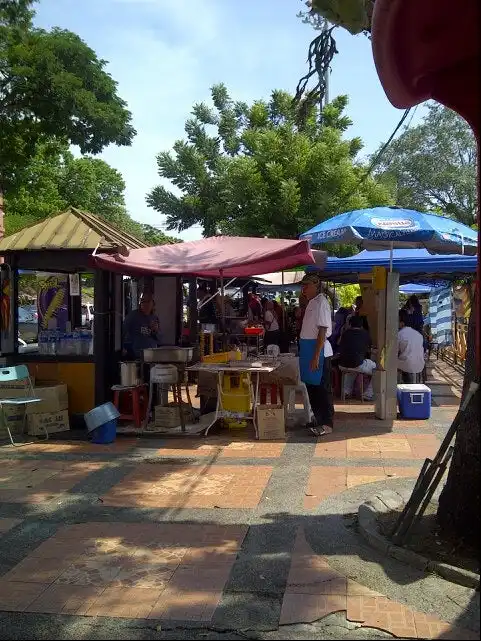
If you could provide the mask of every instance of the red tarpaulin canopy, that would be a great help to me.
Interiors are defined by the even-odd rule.
[[[220,277],[247,277],[258,274],[280,271],[298,266],[319,264],[319,256],[322,252],[316,252],[316,258],[307,241],[260,238],[232,237],[212,237],[201,240],[132,250],[126,256],[118,254],[113,255],[101,254],[92,257],[97,267],[131,276],[154,274],[186,275],[211,278]]]

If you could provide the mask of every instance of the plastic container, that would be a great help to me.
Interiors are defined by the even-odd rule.
[[[91,436],[91,442],[97,444],[108,444],[114,442],[116,438],[117,426],[117,418],[110,420],[96,428],[90,432]]]
[[[422,384],[401,384],[397,386],[397,396],[400,415],[402,419],[426,420],[430,418],[431,406],[431,392],[430,388]]]
[[[250,412],[252,398],[251,400],[250,380],[248,374],[236,374],[224,373],[222,380],[222,407],[225,412],[232,414],[232,416],[224,419],[226,424],[229,429],[241,429],[246,428],[247,424],[243,417]]]
[[[107,402],[87,412],[84,416],[88,432],[90,432],[110,421],[118,419],[120,413],[111,402]]]
[[[243,332],[247,335],[256,335],[254,336],[263,335],[264,333],[264,329],[260,327],[246,327]]]

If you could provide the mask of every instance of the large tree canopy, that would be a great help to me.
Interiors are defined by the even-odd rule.
[[[128,214],[124,198],[125,184],[121,174],[101,159],[87,156],[75,157],[69,149],[68,145],[54,141],[37,145],[37,151],[26,167],[18,172],[19,186],[12,187],[5,197],[5,228],[7,234],[13,233],[21,228],[32,225],[71,206],[96,214],[124,231],[131,233],[151,244],[162,244],[168,242],[178,242],[153,227],[136,222]]]
[[[78,146],[83,153],[99,153],[107,144],[130,145],[135,132],[131,124],[131,115],[124,102],[117,94],[117,84],[105,70],[106,62],[98,58],[94,51],[75,34],[61,29],[46,30],[34,28],[32,22],[34,0],[0,0],[0,189],[6,192],[21,179],[19,173],[35,154],[37,144],[44,139],[59,139]]]
[[[365,168],[355,159],[363,144],[358,138],[349,139],[342,137],[352,122],[343,113],[347,103],[347,97],[338,97],[324,109],[321,123],[317,108],[306,103],[295,104],[290,94],[275,90],[268,101],[259,100],[250,105],[232,100],[225,86],[220,84],[211,89],[213,107],[203,103],[194,105],[192,116],[185,124],[186,139],[177,141],[172,152],[161,152],[158,157],[159,176],[170,181],[178,189],[175,193],[162,185],[155,187],[147,197],[148,204],[167,217],[167,228],[183,230],[200,223],[206,236],[219,232],[234,235],[294,238],[318,222],[346,210],[392,203],[388,189],[365,175]]]
[[[390,145],[382,156],[376,172],[379,177],[388,182],[396,195],[396,203],[400,206],[421,210],[438,212],[471,226],[476,223],[476,142],[470,126],[454,112],[436,103],[428,104],[428,114],[419,125],[408,129]]]

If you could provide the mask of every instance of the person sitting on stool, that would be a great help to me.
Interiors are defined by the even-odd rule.
[[[349,320],[349,327],[343,334],[340,341],[340,352],[338,362],[339,366],[355,370],[363,375],[369,375],[369,384],[366,390],[364,390],[364,400],[369,401],[373,400],[372,375],[377,364],[368,357],[371,346],[371,341],[369,333],[364,329],[362,316],[351,316]],[[356,374],[347,371],[344,375],[344,393],[347,398],[352,395]]]
[[[399,311],[398,353],[398,363],[397,367],[401,375],[402,382],[408,384],[412,384],[416,382],[416,374],[420,374],[423,370],[425,366],[423,336],[417,331],[410,326],[410,316],[404,308]]]

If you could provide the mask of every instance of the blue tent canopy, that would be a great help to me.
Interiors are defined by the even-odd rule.
[[[454,254],[444,255],[438,254],[432,255],[425,249],[393,249],[393,271],[399,272],[401,283],[433,283],[433,281],[451,281],[476,273],[477,257]],[[359,281],[359,275],[371,272],[374,266],[390,267],[390,251],[371,251],[365,250],[354,256],[346,258],[328,257],[325,267],[320,270],[325,280],[348,283],[354,283]],[[307,267],[308,271],[316,270],[316,267]]]
[[[431,285],[427,285],[416,283],[411,283],[403,285],[399,288],[400,293],[408,295],[409,294],[414,294],[418,295],[427,294],[431,293],[436,288]],[[444,286],[439,283],[438,288]]]

